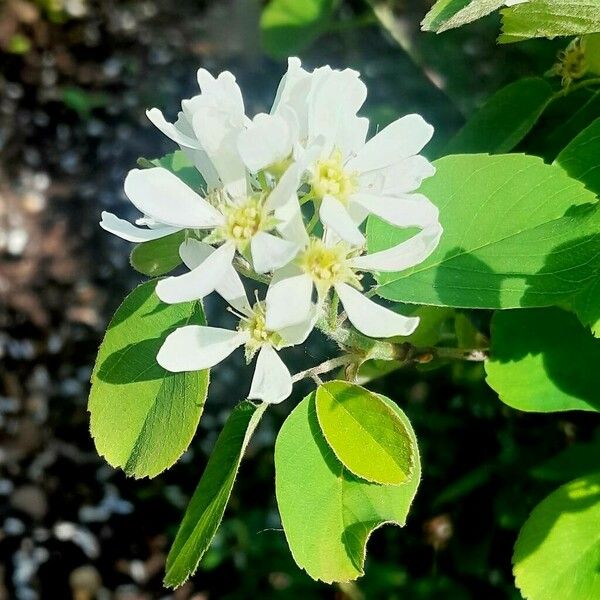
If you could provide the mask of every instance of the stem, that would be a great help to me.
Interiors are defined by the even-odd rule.
[[[565,88],[559,91],[554,94],[554,99],[566,96],[571,93],[579,89],[584,88],[591,85],[600,85],[600,78],[589,78]]]
[[[319,215],[316,205],[315,207],[315,211],[306,227],[307,234],[310,235],[317,224],[319,220]]]
[[[271,280],[271,276],[256,273],[250,266],[243,261],[237,256],[234,260],[234,266],[239,273],[249,278],[264,284],[269,284]]]
[[[357,359],[350,355],[345,355],[338,357],[326,361],[316,366],[296,374],[292,378],[293,384],[305,378],[318,378],[319,375],[326,373],[351,363],[353,361]]]

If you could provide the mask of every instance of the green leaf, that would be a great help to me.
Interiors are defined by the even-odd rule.
[[[303,0],[299,2],[295,0],[270,0],[263,10],[260,21],[261,41],[263,47],[267,53],[276,58],[283,58],[298,53],[307,47],[326,30],[330,23],[334,10],[338,4],[338,0]]]
[[[412,470],[414,450],[412,440],[402,419],[394,409],[377,395],[359,386],[342,381],[332,381],[318,387],[315,402],[317,418],[323,435],[339,461],[352,473],[368,481],[383,484],[398,485],[408,480]]]
[[[527,135],[545,109],[552,98],[553,92],[549,83],[541,78],[525,78],[510,84],[491,96],[449,143],[442,154],[477,153],[487,152],[494,154],[509,152]]]
[[[241,460],[251,437],[267,406],[266,402],[258,406],[248,401],[244,401],[233,410],[218,438],[200,481],[188,506],[167,559],[164,583],[166,587],[179,587],[195,572],[202,557],[208,548],[220,524],[235,481]]]
[[[179,248],[185,237],[185,231],[179,231],[167,236],[154,240],[137,244],[133,249],[130,256],[130,262],[134,269],[145,275],[153,277],[161,276],[170,272],[183,262],[179,254]]]
[[[564,169],[569,175],[585,184],[587,188],[596,194],[600,196],[600,118],[598,118],[571,141],[557,157],[555,163]],[[584,324],[590,326],[595,336],[600,337],[600,269],[595,279],[574,299],[572,306]]]
[[[198,170],[188,158],[183,151],[179,150],[149,162],[156,166],[160,166],[167,169],[179,177],[183,182],[196,191],[201,192],[206,190],[206,183]]]
[[[425,181],[420,190],[438,206],[444,231],[439,246],[423,263],[402,272],[378,274],[378,294],[393,301],[470,308],[510,308],[552,305],[574,296],[587,288],[596,277],[600,266],[600,215],[594,195],[555,166],[545,164],[539,158],[523,155],[455,155],[435,161],[437,175]],[[375,218],[369,218],[368,243],[371,252],[390,248],[406,238],[406,232]]]
[[[554,162],[564,169],[571,177],[584,183],[586,187],[597,195],[600,195],[600,119],[599,117],[574,138],[560,153]]]
[[[286,420],[279,433],[275,446],[276,496],[285,534],[295,562],[313,578],[328,582],[353,580],[362,575],[368,538],[374,529],[385,523],[391,523],[403,526],[420,480],[420,464],[415,435],[409,421],[401,410],[388,399],[380,396],[401,418],[410,436],[415,449],[413,475],[407,483],[393,486],[372,484],[353,476],[336,458],[323,436],[316,415],[314,392],[299,404]]]
[[[514,573],[517,586],[527,600],[594,600],[600,597],[600,526],[600,473],[575,480],[561,487],[546,498],[534,509],[519,534],[513,556]]]
[[[532,310],[500,311],[493,316],[491,327],[491,359],[486,362],[487,383],[499,394],[500,399],[508,405],[523,411],[546,412],[570,410],[600,410],[600,398],[598,391],[600,387],[600,340],[595,339],[579,322],[574,315],[558,308]]]
[[[502,11],[502,33],[497,40],[501,43],[513,43],[531,38],[565,36],[572,36],[600,32],[600,8],[598,0],[531,0]]]
[[[571,444],[561,452],[535,467],[531,470],[531,474],[534,478],[547,481],[560,482],[565,482],[569,480],[596,472],[600,471],[600,435],[597,435],[595,439],[589,442],[576,442]]]
[[[156,355],[166,336],[177,327],[189,324],[205,324],[205,319],[200,302],[166,305],[160,302],[154,293],[156,281],[149,281],[136,288],[119,307],[110,323],[100,348],[91,380],[92,384],[88,406],[91,416],[91,431],[98,452],[114,467],[121,467],[127,474],[136,477],[153,477],[171,466],[187,448],[196,430],[204,406],[209,380],[208,371],[169,373],[156,362]]]
[[[479,19],[491,13],[504,5],[505,0],[438,0],[425,17],[421,24],[423,31],[433,31],[437,33],[441,33],[447,30],[461,26]]]

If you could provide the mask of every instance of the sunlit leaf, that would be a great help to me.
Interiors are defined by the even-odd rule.
[[[512,407],[525,411],[544,412],[571,410],[600,410],[600,369],[600,341],[592,336],[580,323],[574,315],[558,308],[500,311],[492,318],[491,357],[486,364],[487,382],[498,394],[501,400]]]
[[[208,386],[208,371],[169,373],[156,362],[156,355],[166,336],[177,327],[189,324],[203,324],[205,320],[200,302],[163,305],[154,293],[155,281],[149,281],[136,288],[119,307],[110,323],[100,348],[93,373],[89,404],[91,431],[97,450],[112,466],[122,468],[127,474],[137,477],[152,477],[170,467],[187,448],[195,432],[202,413]]]
[[[403,421],[415,448],[413,474],[406,484],[392,486],[369,483],[354,476],[339,462],[323,437],[317,418],[314,392],[299,404],[289,416],[280,430],[275,447],[276,491],[278,505],[286,537],[296,563],[312,577],[327,582],[353,580],[363,573],[367,540],[373,530],[384,523],[403,525],[420,480],[420,464],[414,433],[407,418],[393,402],[384,399]]]
[[[594,194],[559,168],[544,164],[539,158],[523,155],[455,155],[435,161],[436,175],[424,182],[420,190],[440,208],[440,220],[444,230],[439,246],[423,263],[401,272],[378,274],[378,294],[393,301],[470,308],[510,308],[552,305],[574,296],[584,290],[595,280],[600,269],[600,214]],[[377,219],[369,218],[368,243],[371,252],[389,248],[406,238],[406,232]]]
[[[497,40],[501,43],[510,43],[540,37],[553,38],[557,36],[572,36],[600,32],[600,8],[598,0],[531,0],[502,10],[502,33]]]
[[[149,161],[152,165],[160,166],[169,170],[190,187],[198,192],[202,192],[206,190],[206,184],[202,176],[198,170],[182,150],[178,150],[160,158]]]
[[[202,477],[188,506],[167,559],[166,572],[164,582],[167,587],[179,587],[195,572],[202,557],[208,548],[220,524],[235,481],[239,466],[248,443],[268,404],[257,405],[245,400],[232,411],[216,443]]]
[[[403,483],[408,479],[412,470],[414,449],[411,438],[400,415],[378,395],[359,386],[342,381],[331,381],[317,388],[315,404],[317,416],[322,433],[336,456],[350,472],[368,481],[393,485]]]
[[[467,24],[483,17],[491,13],[504,5],[505,0],[438,0],[425,17],[421,24],[424,31],[433,31],[438,33]]]
[[[577,479],[561,487],[546,498],[535,508],[521,530],[515,546],[513,561],[516,584],[526,600],[594,600],[600,597],[600,526],[600,473]]]

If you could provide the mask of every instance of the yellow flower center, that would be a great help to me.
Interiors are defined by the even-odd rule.
[[[343,203],[347,203],[348,199],[357,188],[357,177],[356,173],[344,169],[342,153],[337,149],[332,152],[329,158],[317,161],[315,171],[310,183],[313,191],[318,199],[321,199],[328,195],[333,196]]]
[[[245,345],[247,359],[250,361],[254,355],[265,343],[279,349],[282,342],[282,338],[277,332],[271,331],[266,327],[266,312],[264,302],[257,302],[253,308],[250,316],[244,318],[240,324],[240,330],[249,332],[249,339]]]
[[[226,206],[222,210],[226,220],[224,227],[224,236],[229,239],[237,243],[243,243],[249,241],[261,228],[263,217],[263,213],[261,203],[259,198],[251,197],[243,203],[239,205],[234,204]]]
[[[298,263],[302,270],[312,278],[319,292],[326,292],[329,288],[338,283],[348,283],[360,288],[360,278],[351,268],[348,263],[348,255],[350,250],[343,242],[329,248],[319,239],[313,238],[307,247],[299,256]]]

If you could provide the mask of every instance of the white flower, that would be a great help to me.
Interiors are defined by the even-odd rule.
[[[399,227],[409,227],[416,223],[435,223],[438,210],[421,195],[412,193],[420,186],[423,179],[434,174],[435,168],[419,153],[432,136],[433,128],[418,115],[408,115],[393,122],[367,142],[368,119],[356,115],[366,98],[367,90],[358,73],[350,69],[334,70],[326,65],[310,73],[301,68],[298,58],[290,58],[287,72],[283,77],[270,115],[257,115],[253,121],[239,136],[238,146],[241,157],[251,171],[267,170],[280,174],[293,158],[306,165],[309,172],[308,183],[310,187],[307,197],[314,200],[322,223],[344,240],[360,247],[365,241],[359,227],[370,212]],[[309,148],[312,156],[302,153]]]
[[[356,120],[356,113],[366,98],[366,88],[359,78],[359,73],[350,69],[339,71],[327,66],[321,67],[310,73],[303,69],[298,58],[288,58],[288,70],[281,80],[270,114],[258,114],[240,135],[238,141],[240,155],[251,172],[267,170],[276,174],[281,173],[292,159],[298,160],[306,149],[323,142],[323,136],[330,136],[340,123],[355,118],[351,138],[365,136],[369,121],[363,118]],[[328,104],[329,96],[334,90],[345,98],[345,103]]]
[[[244,346],[248,364],[258,352],[255,370],[248,398],[261,400],[268,403],[279,403],[289,396],[292,390],[292,378],[288,369],[277,353],[280,349],[303,343],[314,327],[316,318],[314,310],[309,316],[306,321],[295,326],[275,330],[266,328],[264,303],[258,301],[251,309],[245,298],[246,309],[240,310],[240,323],[236,330],[204,326],[190,325],[179,328],[168,336],[159,351],[157,361],[164,368],[172,372],[192,371],[211,368],[223,360],[239,347]]]
[[[157,128],[178,144],[196,166],[206,181],[209,189],[223,189],[233,196],[243,195],[246,188],[246,170],[237,149],[237,137],[249,121],[245,115],[242,94],[234,76],[228,72],[222,72],[216,79],[204,69],[199,69],[197,75],[201,94],[189,99],[182,101],[182,109],[175,124],[167,122],[160,110],[154,108],[147,111],[147,116]]]
[[[236,251],[251,258],[254,270],[263,273],[279,268],[293,259],[305,241],[306,235],[296,193],[299,177],[297,168],[290,168],[270,193],[254,192],[238,197],[230,197],[214,191],[206,200],[166,169],[157,167],[148,169],[130,171],[125,181],[125,191],[130,200],[145,216],[143,222],[151,221],[155,226],[151,229],[137,227],[108,213],[103,213],[101,226],[116,235],[134,241],[157,238],[182,229],[213,230],[205,240],[221,244],[218,249],[188,273],[164,279],[157,284],[156,293],[166,303],[178,303],[201,298],[214,291],[230,267]]]
[[[361,271],[399,271],[413,266],[423,261],[437,246],[442,230],[438,222],[427,226],[419,233],[398,245],[387,250],[361,256],[359,250],[343,242],[335,241],[329,235],[324,240],[312,238],[294,262],[276,272],[266,294],[266,322],[268,327],[276,329],[304,321],[314,310],[312,301],[313,291],[316,287],[320,306],[324,302],[332,288],[338,296],[350,321],[357,330],[370,337],[381,338],[412,334],[420,319],[401,315],[375,303],[361,293]]]

